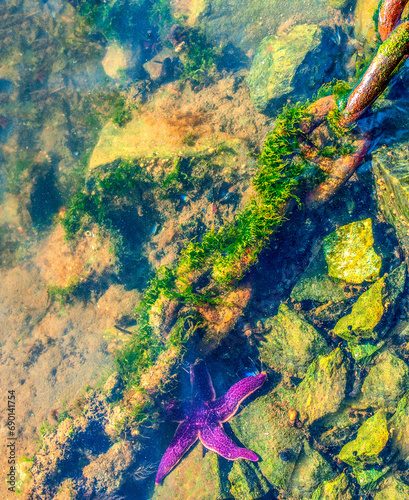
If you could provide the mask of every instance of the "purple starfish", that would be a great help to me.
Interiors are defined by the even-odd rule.
[[[262,386],[266,379],[266,374],[263,372],[255,376],[246,377],[232,386],[224,396],[215,400],[215,393],[209,373],[204,362],[199,362],[191,366],[191,384],[196,396],[193,400],[188,411],[183,415],[182,419],[174,419],[182,422],[178,427],[175,434],[160,463],[155,481],[158,485],[180,460],[192,445],[199,439],[205,447],[217,453],[228,460],[235,460],[241,458],[257,462],[258,458],[254,452],[245,448],[241,448],[228,438],[223,429],[222,424],[233,417],[237,411],[240,403],[252,393]]]

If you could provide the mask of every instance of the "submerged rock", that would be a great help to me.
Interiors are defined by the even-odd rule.
[[[291,298],[297,301],[307,300],[311,300],[323,303],[329,302],[336,303],[344,301],[349,297],[344,290],[345,282],[336,278],[333,278],[328,275],[328,267],[321,248],[317,255],[311,261],[309,265],[299,280],[294,287],[291,293]]]
[[[275,487],[279,489],[285,489],[289,485],[293,471],[302,447],[303,434],[300,430],[289,425],[288,411],[290,404],[292,393],[280,386],[272,392],[259,398],[246,407],[231,422],[231,426],[235,434],[245,446],[250,448],[263,459],[258,462],[258,466],[266,479]]]
[[[374,497],[374,500],[397,500],[395,499],[404,500],[409,500],[409,486],[394,476],[388,478],[381,484],[380,489]]]
[[[264,110],[270,101],[279,99],[293,91],[292,81],[296,71],[308,52],[319,46],[321,42],[322,30],[314,25],[300,25],[294,27],[290,32],[276,36],[269,36],[263,39],[257,49],[247,80],[251,93],[252,100],[258,109]]]
[[[362,339],[377,339],[380,332],[385,335],[388,325],[388,320],[392,317],[397,305],[397,301],[404,289],[406,278],[406,265],[403,264],[392,271],[389,275],[385,275],[381,278],[359,297],[354,305],[350,314],[340,319],[334,327],[334,333],[352,343],[358,342]]]
[[[366,465],[378,465],[382,464],[382,460],[379,455],[385,447],[389,439],[389,434],[387,426],[386,415],[385,410],[379,410],[362,425],[358,431],[356,439],[344,445],[339,454],[339,459],[359,470],[365,468]]]
[[[379,148],[373,158],[373,169],[376,180],[377,195],[380,208],[384,215],[387,222],[394,226],[398,238],[406,257],[407,262],[409,255],[409,185],[407,181],[409,172],[408,166],[409,154],[407,143],[403,143],[396,147],[395,145],[390,148]]]
[[[372,223],[371,219],[367,219],[360,221],[354,222],[341,227],[324,238],[323,247],[324,254],[327,262],[330,276],[344,280],[349,283],[354,283],[358,284],[364,281],[374,281],[379,275],[381,264],[381,259],[375,252],[373,246],[374,240],[372,230]]]
[[[157,485],[152,496],[152,500],[214,500],[225,498],[226,491],[223,484],[220,472],[219,460],[217,454],[213,452],[204,452],[204,447],[200,444],[192,449],[183,459],[173,471],[166,477],[161,485]]]
[[[305,439],[303,451],[297,463],[293,473],[289,487],[290,498],[299,499],[305,499],[310,498],[317,487],[322,482],[330,479],[334,476],[334,472],[328,462],[315,450],[311,448]]]
[[[251,90],[251,96],[255,106],[260,110],[271,109],[279,109],[291,96],[297,99],[310,96],[312,92],[320,87],[328,77],[328,71],[334,76],[334,69],[337,65],[330,67],[326,64],[326,59],[331,58],[333,63],[335,49],[331,50],[336,44],[331,37],[330,30],[311,24],[302,24],[294,27],[287,32],[272,36],[268,36],[263,39],[257,49],[247,80],[249,86]],[[324,53],[322,48],[324,45],[326,49]],[[323,69],[327,73],[324,78]]]
[[[327,355],[318,357],[310,366],[304,379],[298,387],[295,396],[295,407],[299,411],[301,420],[308,419],[308,424],[312,424],[315,421],[338,410],[345,396],[345,391],[347,379],[347,369],[343,353],[339,347]]]
[[[342,473],[333,480],[331,481],[326,481],[321,484],[314,493],[311,500],[353,500],[353,490],[348,478],[345,473]]]
[[[394,411],[400,399],[404,393],[409,387],[409,368],[405,362],[395,355],[388,351],[386,351],[378,355],[363,384],[362,389],[362,396],[357,403],[359,407],[364,408],[370,407],[379,408],[383,408],[390,412]]]
[[[278,371],[302,378],[306,374],[308,366],[315,357],[324,352],[327,348],[326,342],[313,326],[306,322],[300,315],[293,311],[285,304],[281,304],[277,315],[267,320],[265,324],[265,329],[267,333],[264,335],[265,341],[260,347],[259,350],[262,361],[272,368]]]
[[[405,461],[409,456],[409,392],[407,392],[400,401],[395,413],[389,421],[388,425],[391,435],[392,450],[398,454],[398,458]]]
[[[354,305],[350,314],[340,319],[334,327],[334,334],[349,341],[355,341],[361,339],[375,339],[379,336],[374,330],[382,318],[384,311],[384,307],[382,301],[382,292],[384,285],[384,278],[381,278],[365,292],[360,296]]]
[[[83,478],[85,491],[85,495],[102,494],[107,495],[111,495],[118,491],[125,480],[129,468],[132,464],[135,458],[132,445],[126,441],[115,443],[106,453],[101,455],[83,469]]]
[[[256,500],[268,493],[271,489],[266,479],[264,478],[256,464],[252,462],[244,460],[236,460],[233,464],[232,468],[228,476],[231,486],[230,491],[235,500]]]

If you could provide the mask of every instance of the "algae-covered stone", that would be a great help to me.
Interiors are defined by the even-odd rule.
[[[200,445],[194,447],[190,453],[184,457],[177,467],[173,469],[169,475],[164,479],[163,484],[156,486],[151,500],[219,500],[230,497],[221,478],[218,456],[213,452],[208,452],[203,457],[203,447]]]
[[[379,0],[357,0],[354,15],[354,31],[355,35],[359,40],[369,42],[372,46],[375,45],[376,31],[374,17],[379,5]]]
[[[362,469],[367,465],[374,465],[381,464],[382,460],[379,456],[382,451],[385,447],[389,439],[389,434],[387,426],[386,415],[385,410],[380,410],[362,424],[358,432],[356,439],[344,445],[339,454],[339,459],[348,464],[358,469]]]
[[[384,285],[384,278],[381,278],[365,292],[360,296],[354,305],[350,314],[340,319],[334,327],[334,334],[349,341],[357,341],[362,338],[364,339],[377,338],[379,334],[373,330],[380,321],[384,312],[384,307],[382,299],[382,293]]]
[[[394,411],[401,397],[409,387],[409,368],[405,362],[395,355],[388,351],[385,351],[377,356],[374,363],[367,376],[362,387],[362,396],[358,402],[358,407],[366,407],[383,408],[390,412]]]
[[[295,397],[295,405],[300,414],[302,419],[308,418],[308,423],[310,424],[326,415],[337,412],[345,396],[345,392],[347,377],[347,370],[343,353],[339,347],[327,355],[322,355],[312,362],[303,381],[298,386]]]
[[[318,355],[323,353],[327,348],[326,342],[313,326],[306,322],[303,318],[293,311],[286,304],[281,304],[277,315],[266,321],[265,327],[267,332],[265,336],[265,342],[260,347],[260,355],[263,362],[270,367],[278,371],[288,373],[300,377],[304,377],[308,367],[312,360]]]
[[[351,486],[348,478],[345,473],[342,473],[333,480],[331,481],[326,481],[320,485],[314,493],[311,500],[353,500],[353,490]]]
[[[279,489],[284,489],[288,486],[298,456],[302,447],[303,433],[298,429],[288,425],[288,410],[291,406],[290,402],[293,393],[285,390],[280,386],[271,393],[260,397],[244,408],[242,412],[233,419],[230,423],[234,433],[243,445],[257,453],[262,459],[257,463],[263,475],[273,486]],[[284,460],[280,455],[283,451],[286,455]]]
[[[376,344],[367,343],[363,344],[359,344],[353,341],[347,343],[354,361],[362,365],[365,365],[370,362],[370,361],[375,354],[385,343],[385,341],[381,341]]]
[[[353,469],[353,473],[357,482],[362,489],[369,491],[373,491],[377,486],[385,475],[389,472],[390,468],[389,466],[384,466],[386,467],[380,468],[379,467],[366,469],[356,468]]]
[[[399,459],[406,460],[409,456],[409,391],[402,398],[399,403],[395,413],[389,421],[388,425],[391,435],[391,442],[392,448],[398,455]]]
[[[380,208],[387,222],[394,227],[407,261],[409,256],[409,185],[408,181],[409,169],[409,156],[408,143],[402,143],[397,146],[395,144],[390,148],[380,148],[373,157],[373,169],[376,179],[377,195]]]
[[[304,447],[295,467],[294,470],[289,487],[290,498],[299,499],[306,499],[311,497],[318,485],[324,481],[332,479],[334,473],[328,462],[315,450],[310,447],[307,441],[304,441]]]
[[[345,301],[348,297],[344,290],[345,282],[335,278],[328,276],[328,266],[325,260],[322,248],[313,259],[299,280],[294,287],[291,293],[291,298],[297,301],[307,300],[311,300],[323,303],[330,302],[335,303]]]
[[[374,281],[379,275],[381,264],[381,259],[375,252],[373,245],[374,242],[372,230],[372,223],[371,219],[368,219],[360,221],[354,222],[341,227],[324,238],[323,249],[327,264],[330,276],[344,280],[350,283],[354,283],[358,284],[364,281]]]
[[[238,460],[233,463],[232,468],[228,476],[231,485],[230,492],[235,500],[255,500],[267,494],[271,489],[267,481],[261,473],[256,464],[245,460]]]
[[[394,475],[384,480],[380,487],[380,491],[377,492],[373,500],[409,500],[409,486],[398,479]]]
[[[321,43],[322,31],[318,26],[305,24],[296,26],[289,32],[278,36],[269,36],[264,38],[257,49],[247,80],[251,93],[251,97],[256,107],[261,110],[265,109],[270,101],[279,99],[293,91],[292,81],[296,71],[308,52],[317,47]]]
[[[351,0],[329,0],[329,5],[334,8],[340,9],[346,6],[350,1]]]

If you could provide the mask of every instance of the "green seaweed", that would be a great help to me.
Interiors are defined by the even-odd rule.
[[[79,282],[78,280],[70,280],[69,284],[64,287],[60,287],[56,285],[47,285],[47,291],[48,297],[50,302],[57,301],[61,306],[65,305],[72,296],[78,286]]]
[[[219,57],[219,52],[207,42],[205,34],[199,28],[194,28],[189,31],[189,37],[187,45],[187,49],[184,61],[184,68],[180,78],[181,83],[182,82],[190,81],[193,86],[196,86],[204,82],[205,77],[209,75],[216,67],[216,64]]]

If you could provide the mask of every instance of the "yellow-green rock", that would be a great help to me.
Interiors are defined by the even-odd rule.
[[[292,408],[292,399],[293,393],[279,385],[275,390],[264,396],[259,397],[245,408],[231,420],[230,424],[235,435],[243,445],[258,454],[262,459],[257,463],[263,475],[273,486],[279,489],[285,489],[289,485],[296,462],[302,448],[303,435],[301,430],[289,425],[288,410]],[[285,461],[280,455],[284,450],[287,456]]]
[[[399,460],[406,460],[409,456],[409,391],[402,398],[399,403],[395,413],[387,424],[391,434],[391,439],[392,449],[397,452]]]
[[[299,411],[301,420],[308,418],[308,423],[310,424],[326,415],[337,412],[345,396],[345,392],[347,377],[347,370],[343,353],[339,347],[327,355],[323,355],[314,360],[310,366],[304,379],[298,387],[295,396],[295,407]]]
[[[380,410],[362,424],[358,432],[356,439],[344,445],[339,454],[339,459],[357,469],[363,469],[367,465],[372,465],[381,464],[382,461],[379,455],[385,447],[389,438],[389,434],[387,426],[386,415],[385,410]]]
[[[386,479],[382,483],[380,487],[380,491],[375,494],[374,500],[409,500],[409,486],[400,480],[393,476]]]
[[[355,22],[354,25],[354,31],[355,35],[359,40],[369,42],[374,46],[377,35],[375,25],[374,16],[379,4],[379,0],[357,0],[355,8],[354,17]]]
[[[404,361],[389,351],[385,351],[377,356],[372,367],[365,379],[362,388],[362,395],[357,404],[360,407],[365,407],[383,408],[392,413],[396,408],[400,399],[409,387],[409,368]]]
[[[350,314],[341,318],[336,324],[333,331],[336,335],[349,341],[355,341],[362,338],[367,339],[371,338],[375,339],[379,336],[374,330],[382,318],[384,311],[384,306],[382,300],[382,293],[384,285],[384,278],[381,278],[365,292],[360,296],[354,305]]]
[[[329,0],[329,5],[334,8],[340,9],[344,7],[348,4],[350,0]]]
[[[379,275],[381,264],[381,259],[375,252],[373,248],[374,240],[372,230],[372,223],[371,219],[367,219],[360,221],[354,222],[341,227],[324,238],[323,249],[326,261],[328,265],[328,274],[334,278],[338,278],[350,283],[360,284],[364,281],[374,281]]]
[[[324,481],[331,479],[334,475],[333,470],[325,459],[315,450],[311,448],[306,440],[304,442],[304,448],[298,460],[291,479],[291,482],[288,489],[289,497],[287,498],[302,499],[310,499],[317,486]]]
[[[302,378],[305,376],[307,369],[312,360],[318,355],[323,353],[327,348],[326,342],[313,326],[308,323],[299,315],[285,304],[281,304],[277,315],[266,321],[265,326],[266,332],[264,336],[265,341],[261,345],[259,349],[261,358],[264,363],[275,370]]]
[[[408,142],[403,142],[388,148],[379,148],[376,152],[373,158],[373,169],[376,181],[377,197],[379,206],[387,222],[395,228],[398,239],[407,259],[409,256],[409,185],[407,181],[409,173],[409,157]]]
[[[331,481],[326,481],[320,485],[314,493],[311,500],[352,500],[353,496],[352,491],[348,478],[345,473],[342,473],[333,480]]]
[[[263,39],[258,47],[247,78],[247,82],[250,88],[252,101],[258,109],[264,110],[270,101],[281,98],[294,90],[292,83],[295,72],[304,59],[307,53],[316,47],[321,43],[322,29],[315,25],[305,24],[296,26],[288,32],[275,36],[268,36]]]
[[[235,500],[255,500],[267,494],[271,489],[267,481],[262,474],[255,463],[245,460],[238,460],[233,463],[232,469],[228,475],[229,482],[231,483],[230,492],[233,496]]]
[[[225,493],[220,476],[219,464],[217,454],[213,452],[209,452],[203,455],[203,446],[201,444],[194,446],[191,452],[184,456],[180,463],[171,472],[164,480],[162,484],[156,486],[151,500],[221,500],[225,498]]]
[[[346,283],[338,279],[328,276],[328,267],[321,249],[312,260],[298,282],[296,284],[291,292],[291,298],[297,301],[310,300],[316,301],[322,303],[330,302],[335,303],[345,301],[348,297],[344,290]]]

